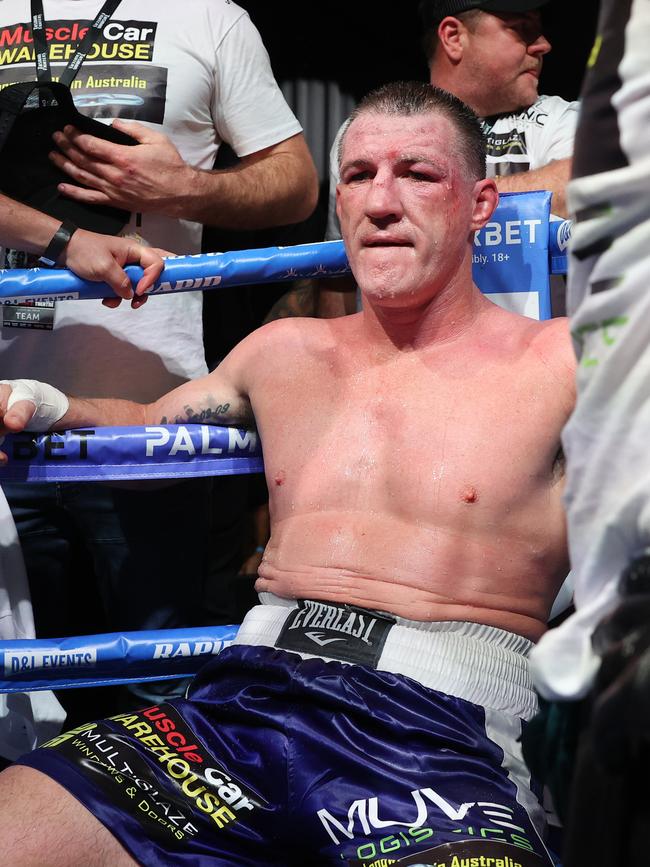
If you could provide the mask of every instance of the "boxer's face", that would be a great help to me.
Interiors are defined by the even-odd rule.
[[[383,306],[402,307],[425,303],[451,280],[467,253],[470,234],[477,228],[475,210],[475,179],[471,177],[457,145],[459,133],[447,117],[437,112],[410,116],[394,116],[367,112],[353,120],[344,138],[341,165],[341,180],[337,188],[337,211],[351,267],[364,297]]]

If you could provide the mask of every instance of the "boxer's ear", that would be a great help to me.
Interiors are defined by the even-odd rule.
[[[496,183],[493,178],[485,178],[475,183],[473,192],[474,198],[474,204],[472,210],[472,215],[471,230],[476,231],[484,227],[492,216],[498,204],[499,199],[499,195]]]

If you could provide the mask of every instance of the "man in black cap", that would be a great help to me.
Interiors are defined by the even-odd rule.
[[[538,95],[538,83],[544,57],[551,49],[550,41],[543,35],[540,10],[547,0],[421,0],[418,8],[423,31],[423,46],[429,67],[431,83],[452,93],[468,104],[480,116],[487,141],[487,175],[495,177],[500,192],[546,189],[553,193],[551,209],[554,214],[566,218],[565,187],[570,175],[574,136],[578,115],[578,102],[568,102],[558,96]],[[318,280],[319,314],[327,317],[355,311],[354,284],[351,278]],[[337,161],[340,130],[330,152],[330,198],[326,236],[327,241],[341,238],[335,211],[334,193],[338,179]],[[563,315],[565,308],[565,284],[563,278],[555,278],[552,288],[553,315]]]
[[[453,93],[471,106],[482,119],[487,140],[489,173],[496,177],[499,190],[505,192],[547,188],[553,192],[552,212],[566,217],[565,187],[570,175],[570,166],[578,109],[578,102],[568,102],[557,96],[538,95],[538,82],[544,57],[552,48],[543,33],[540,10],[547,0],[420,0],[419,11],[424,33],[423,43],[432,83]]]

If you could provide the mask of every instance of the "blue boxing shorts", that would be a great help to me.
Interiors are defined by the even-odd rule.
[[[274,604],[259,605],[247,615],[235,643],[200,670],[185,698],[87,724],[56,738],[19,760],[57,780],[100,820],[140,864],[163,867],[278,867],[433,865],[437,867],[546,867],[552,863],[543,841],[544,813],[534,792],[518,744],[523,721],[535,714],[536,700],[528,679],[527,653],[531,642],[503,630],[470,623],[420,623],[350,606],[304,600],[292,604],[272,597]]]

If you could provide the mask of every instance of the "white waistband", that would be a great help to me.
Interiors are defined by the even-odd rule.
[[[487,707],[529,720],[537,712],[537,697],[530,677],[527,655],[533,645],[528,639],[498,628],[475,623],[454,621],[426,622],[396,618],[396,623],[389,630],[376,669],[410,677],[426,687]],[[249,611],[239,629],[234,644],[274,647],[283,627],[297,606],[297,602],[273,598],[273,603],[258,605]],[[325,655],[300,652],[303,659],[315,658],[341,662]]]

